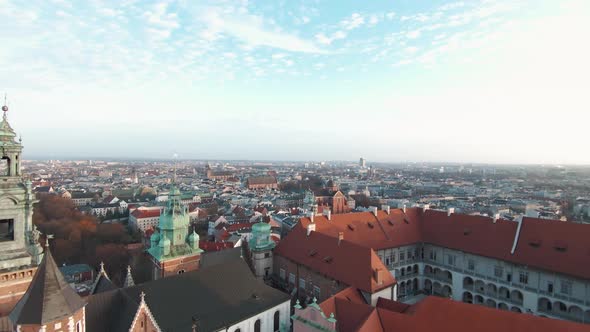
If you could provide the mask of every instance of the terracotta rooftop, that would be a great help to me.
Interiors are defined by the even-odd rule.
[[[297,263],[308,267],[315,271],[346,284],[371,293],[392,286],[396,281],[372,249],[346,240],[340,241],[336,238],[319,232],[312,232],[307,236],[307,230],[299,223],[286,237],[281,240],[275,250],[275,254],[289,259]],[[383,281],[379,284],[374,276],[376,270],[383,271],[382,275]]]
[[[324,216],[314,216],[316,231],[335,238],[342,232],[345,240],[376,250],[391,248],[422,242],[528,266],[548,271],[560,273],[584,279],[590,279],[590,242],[590,226],[586,225],[554,220],[523,218],[521,229],[515,252],[511,253],[512,247],[517,234],[518,222],[499,219],[495,221],[491,218],[482,216],[474,216],[454,213],[449,216],[446,211],[424,210],[417,208],[408,208],[405,213],[400,209],[391,210],[390,214],[380,210],[376,216],[371,212],[333,214],[330,221]],[[302,218],[300,223],[304,228],[311,223],[309,218]]]

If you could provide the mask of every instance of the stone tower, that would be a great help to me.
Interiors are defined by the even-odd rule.
[[[0,180],[0,316],[6,316],[25,292],[32,279],[36,269],[42,258],[42,250],[38,243],[39,232],[34,227],[32,223],[33,206],[35,202],[30,181],[24,181],[21,174],[21,155],[23,147],[20,140],[16,140],[16,134],[7,120],[8,108],[5,104],[2,108],[4,114],[0,126],[0,151],[1,155]]]
[[[271,228],[270,224],[264,222],[260,222],[253,225],[252,230],[252,236],[248,243],[248,245],[250,252],[254,271],[257,278],[264,278],[268,277],[272,274],[273,262],[273,250],[276,244],[271,238]]]
[[[159,223],[156,231],[150,238],[151,246],[148,251],[154,264],[153,280],[176,274],[197,270],[199,266],[200,255],[202,251],[199,247],[199,237],[194,231],[189,233],[190,219],[187,208],[181,204],[180,196],[180,192],[173,183],[169,196],[167,205],[160,217]]]

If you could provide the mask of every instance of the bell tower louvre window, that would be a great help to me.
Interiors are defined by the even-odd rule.
[[[3,242],[14,241],[14,220],[12,219],[1,219],[0,222],[0,242]]]

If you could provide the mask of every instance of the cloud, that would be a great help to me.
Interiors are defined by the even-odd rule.
[[[202,18],[207,25],[207,34],[213,39],[217,38],[219,34],[227,34],[253,47],[265,46],[293,52],[310,53],[326,53],[313,42],[282,31],[276,27],[270,29],[265,25],[262,17],[254,15],[240,15],[224,16],[214,9],[208,11]]]
[[[365,20],[365,19],[361,14],[357,13],[353,13],[350,17],[345,19],[340,22],[340,24],[344,29],[348,30],[352,30],[357,28],[364,24]]]
[[[336,31],[336,32],[331,35],[332,36],[327,36],[323,33],[319,33],[315,35],[315,37],[318,43],[325,45],[330,45],[333,41],[341,39],[343,39],[346,37],[346,33],[342,31]]]

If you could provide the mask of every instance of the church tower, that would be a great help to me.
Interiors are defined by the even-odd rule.
[[[24,181],[21,174],[21,155],[23,147],[20,140],[16,140],[16,134],[8,122],[7,117],[8,108],[6,104],[2,107],[3,115],[0,125],[0,151],[1,155],[0,180],[0,317],[6,316],[26,291],[43,256],[41,248],[38,243],[39,233],[32,223],[33,206],[35,202],[31,181]]]
[[[158,279],[173,275],[195,270],[199,268],[200,255],[202,251],[199,247],[199,236],[193,230],[189,235],[190,219],[187,207],[181,204],[180,192],[173,183],[169,196],[166,207],[160,217],[159,223],[156,231],[150,238],[151,246],[148,251],[154,264],[153,275],[153,280]]]
[[[250,251],[252,263],[255,275],[258,278],[264,278],[268,277],[272,274],[273,266],[273,250],[276,244],[271,238],[271,225],[264,222],[260,222],[252,225],[252,237],[248,243],[248,247]]]

